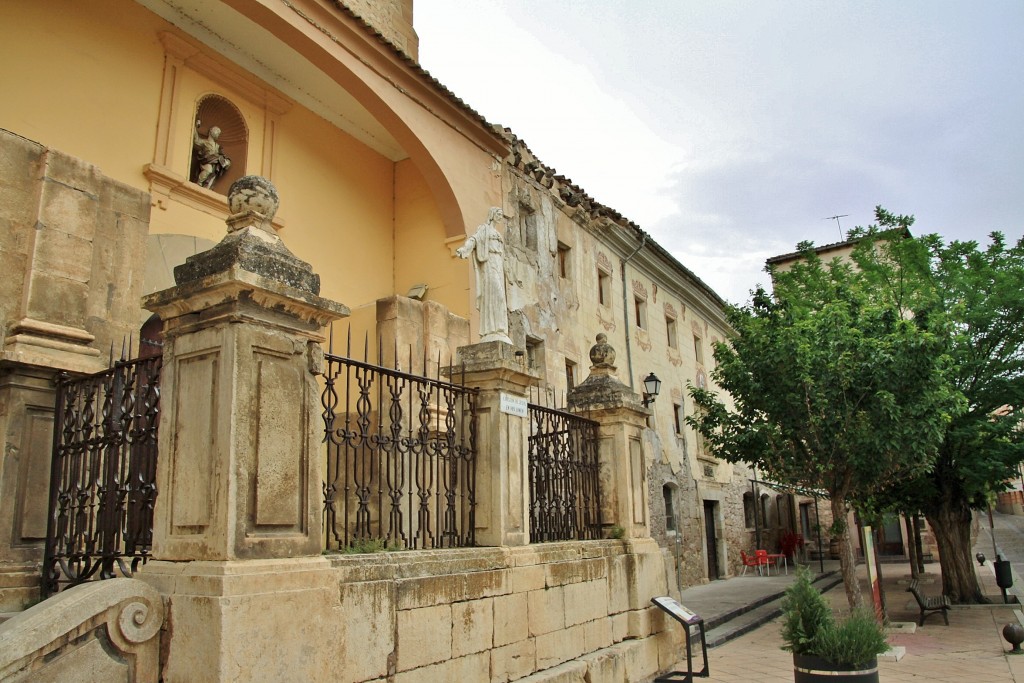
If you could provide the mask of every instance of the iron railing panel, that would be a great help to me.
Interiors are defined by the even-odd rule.
[[[67,587],[96,578],[129,576],[148,559],[152,541],[153,509],[157,495],[156,466],[159,416],[161,356],[116,362],[109,370],[84,377],[57,376],[47,538],[44,553],[42,589],[44,597]]]
[[[530,535],[531,542],[598,539],[602,537],[601,502],[598,449],[598,423],[575,414],[530,403],[527,410],[530,423],[529,449]]]
[[[451,382],[434,379],[327,353],[322,400],[327,463],[323,486],[325,545],[328,550],[348,548],[362,542],[376,541],[395,549],[418,549],[464,547],[475,545],[476,431],[477,391]]]

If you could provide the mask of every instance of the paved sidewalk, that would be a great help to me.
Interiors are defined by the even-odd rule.
[[[1017,622],[1014,606],[995,605],[952,609],[949,614],[950,626],[945,626],[940,615],[933,615],[914,633],[890,632],[889,643],[907,648],[901,661],[879,661],[880,679],[887,683],[936,681],[994,683],[1010,682],[1024,683],[1024,655],[1006,655],[1010,647],[1002,638],[1001,631],[1006,623]],[[709,651],[710,681],[757,683],[791,682],[793,678],[791,654],[780,649],[779,623],[777,619],[752,632]],[[742,577],[695,587],[683,592],[681,602],[701,614],[706,619],[734,608],[735,604],[784,587],[793,579],[792,571],[789,577]],[[919,613],[916,603],[906,589],[910,568],[905,564],[884,564],[881,571],[890,621],[916,623]],[[937,595],[941,588],[938,563],[926,565],[927,573],[921,582],[925,595]],[[990,561],[978,570],[984,593],[999,597]],[[837,612],[846,609],[846,598],[841,583],[825,594]],[[700,654],[698,650],[695,663],[699,666]],[[858,573],[863,577],[865,568],[861,566]]]
[[[785,591],[795,579],[795,568],[791,566],[787,572],[773,569],[771,575],[761,576],[751,570],[745,575],[721,581],[715,581],[689,588],[681,593],[680,602],[698,614],[708,623],[713,623],[721,616],[742,608],[748,605],[755,604]],[[809,566],[816,576],[826,576],[839,572],[839,561],[824,560],[824,574],[819,574],[820,566],[816,560]]]

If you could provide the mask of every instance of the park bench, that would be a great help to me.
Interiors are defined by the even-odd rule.
[[[910,582],[907,591],[912,593],[919,606],[920,610],[919,626],[923,626],[925,619],[929,612],[941,612],[946,625],[949,626],[948,615],[948,611],[951,606],[950,600],[947,596],[943,595],[932,597],[927,597],[922,594],[919,587],[919,580],[915,579]]]

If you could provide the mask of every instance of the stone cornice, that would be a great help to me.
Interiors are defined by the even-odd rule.
[[[236,265],[224,271],[143,297],[143,307],[160,315],[165,321],[238,302],[248,301],[267,311],[296,318],[305,323],[321,328],[333,321],[348,316],[350,312],[347,306],[312,294],[245,270]]]

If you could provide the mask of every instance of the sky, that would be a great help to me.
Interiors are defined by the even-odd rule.
[[[938,233],[947,239],[986,241],[994,229],[1016,241],[1024,228],[1024,0],[746,0],[415,0],[414,15],[422,66],[490,122],[511,128],[544,163],[637,224],[728,301],[743,305],[756,284],[766,284],[765,258],[793,251],[798,242],[834,243],[850,228],[872,224],[875,206],[916,217],[914,234]]]

